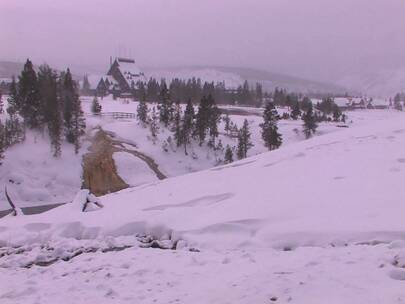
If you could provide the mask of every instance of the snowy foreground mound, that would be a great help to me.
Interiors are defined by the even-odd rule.
[[[268,247],[288,247],[335,244],[340,245],[350,242],[387,241],[405,237],[405,186],[405,128],[404,119],[395,119],[391,121],[379,122],[371,126],[363,126],[316,138],[225,166],[149,184],[102,197],[103,209],[92,213],[81,213],[77,206],[69,204],[41,215],[3,219],[0,223],[0,245],[8,244],[19,245],[40,240],[44,242],[51,239],[69,237],[80,239],[98,239],[109,236],[128,236],[138,234],[150,234],[158,238],[172,233],[174,238],[184,240],[193,246],[204,247],[237,248],[253,246]]]
[[[69,204],[40,215],[0,219],[0,281],[5,282],[0,289],[0,303],[108,303],[114,299],[118,303],[347,303],[403,303],[405,299],[405,119],[401,117],[322,136],[225,166],[149,184],[101,197],[103,208],[83,214],[79,205]],[[143,249],[151,246],[178,250]],[[63,301],[68,294],[71,302]]]

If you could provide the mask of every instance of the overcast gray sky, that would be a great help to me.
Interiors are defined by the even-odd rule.
[[[365,70],[372,71],[405,65],[405,0],[34,0],[0,0],[0,60],[15,60],[22,61],[28,56],[38,63],[46,62],[60,66],[73,65],[106,66],[110,55],[133,55],[140,66],[185,65],[213,65],[253,67],[321,80],[333,80],[353,71]]]

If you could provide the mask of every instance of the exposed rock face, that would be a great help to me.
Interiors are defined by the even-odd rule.
[[[89,153],[83,156],[83,188],[88,189],[97,196],[99,196],[118,191],[129,187],[117,173],[116,167],[112,156],[115,151],[112,140],[110,138],[104,131],[100,129],[93,138]]]

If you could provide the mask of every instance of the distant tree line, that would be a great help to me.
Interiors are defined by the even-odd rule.
[[[34,69],[32,62],[28,59],[25,64],[17,80],[13,77],[8,98],[7,117],[4,124],[0,121],[0,150],[4,153],[5,149],[24,140],[26,130],[35,130],[46,134],[50,137],[51,150],[54,157],[60,157],[62,152],[61,146],[64,139],[68,142],[74,145],[77,154],[80,147],[80,137],[84,134],[85,128],[85,121],[78,92],[78,85],[73,79],[69,69],[65,72],[58,73],[46,64],[40,66],[37,73]]]
[[[218,104],[238,104],[252,106],[261,106],[264,97],[271,95],[263,92],[262,85],[258,82],[254,87],[250,87],[248,82],[246,81],[241,85],[234,89],[227,89],[224,82],[204,82],[198,78],[193,78],[186,80],[175,78],[167,84],[166,80],[163,79],[158,81],[154,78],[150,78],[148,82],[138,82],[135,94],[136,99],[151,102],[157,101],[163,88],[166,88],[171,98],[174,102],[185,103],[190,99],[195,105],[204,97],[210,96],[216,100]]]

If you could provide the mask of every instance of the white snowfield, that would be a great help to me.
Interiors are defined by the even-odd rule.
[[[0,303],[305,303],[405,303],[405,116],[399,115],[387,120],[375,121],[294,144],[228,165],[144,185],[102,197],[103,209],[83,213],[72,203],[39,215],[4,218],[0,220]],[[138,248],[153,238],[163,247],[173,247],[177,250]]]

